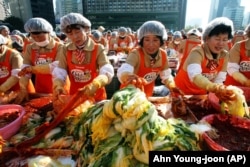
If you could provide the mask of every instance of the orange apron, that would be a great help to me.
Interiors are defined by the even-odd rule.
[[[144,54],[142,48],[138,48],[140,60],[139,62],[141,63],[139,67],[138,71],[136,75],[145,79],[148,83],[148,84],[144,86],[144,92],[148,98],[149,97],[152,96],[154,87],[155,85],[155,81],[160,72],[164,67],[164,63],[168,62],[167,61],[167,55],[165,51],[163,50],[159,50],[161,51],[162,61],[162,65],[159,67],[154,68],[150,67],[146,67],[145,64]],[[127,85],[121,84],[120,88],[123,88]]]
[[[232,41],[232,44],[234,44],[239,41],[245,40],[247,38],[243,35],[235,35],[231,41]]]
[[[11,49],[8,48],[6,51],[6,53],[5,60],[2,62],[0,62],[0,68],[1,72],[0,77],[0,84],[2,84],[11,76],[11,72],[12,68],[10,61]],[[12,91],[16,91],[20,89],[18,81],[12,88],[9,89]]]
[[[51,52],[49,52],[41,54],[39,52],[37,49],[32,49],[31,53],[32,57],[32,64],[33,66],[41,64],[45,64],[52,63],[55,59],[57,51],[58,45],[57,41],[54,47]],[[35,81],[35,89],[37,93],[52,93],[53,91],[52,86],[53,88],[52,79],[52,75],[50,74],[36,74]]]
[[[2,84],[11,76],[11,72],[12,68],[10,62],[11,49],[8,48],[6,51],[6,54],[5,61],[0,63],[0,67],[2,74],[0,74],[0,84]],[[34,93],[35,91],[33,84],[30,78],[27,89],[28,91],[28,93]],[[18,83],[13,86],[13,87],[8,90],[12,91],[16,91],[20,90],[19,83]]]
[[[196,46],[201,44],[201,40],[200,42],[194,41],[187,39],[185,45],[185,47],[182,58],[181,59],[179,67],[177,72],[182,68],[184,63],[190,52],[192,48],[194,48]]]
[[[246,51],[245,44],[247,42],[243,41],[245,42],[241,42],[240,47],[240,60],[239,65],[240,67],[239,72],[241,72],[245,77],[250,78],[250,55],[246,55]],[[227,77],[224,83],[226,85],[243,86],[242,84],[235,80],[232,76],[228,75],[227,76]]]
[[[72,61],[73,51],[68,50],[67,52],[67,56],[68,70],[70,82],[71,83],[70,88],[70,93],[71,95],[76,93],[78,90],[78,89],[83,87],[90,83],[98,76],[98,72],[96,64],[97,55],[98,45],[95,45],[94,50],[93,49],[91,60],[89,64],[83,64],[85,65],[79,64],[73,64]],[[105,87],[101,87],[103,88],[98,89],[94,97],[96,101],[100,101],[106,99],[107,99],[107,97]]]
[[[26,50],[27,46],[28,45],[32,43],[32,41],[26,37],[25,39],[24,37],[23,48],[23,54]]]
[[[190,80],[186,71],[182,68],[181,68],[178,73],[174,78],[176,86],[181,90],[182,90],[184,94],[189,95],[202,95],[207,94],[207,91],[203,89],[202,89],[197,86],[192,82]],[[212,77],[212,76],[216,76],[217,73],[223,68],[224,60],[225,59],[220,59],[218,65],[219,63],[218,67],[217,67],[212,70],[206,67],[208,62],[208,60],[206,56],[203,56],[206,58],[202,61],[201,65],[202,71],[202,75],[205,76],[211,81],[216,78]],[[211,78],[209,77],[210,75],[211,77]]]
[[[122,39],[118,37],[117,39],[118,47],[121,47],[122,43],[123,44],[127,45],[125,46],[128,47],[130,42],[131,42],[130,39],[130,38],[131,37],[127,36],[123,39]]]

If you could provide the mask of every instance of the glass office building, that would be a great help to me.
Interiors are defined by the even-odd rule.
[[[137,30],[145,21],[152,20],[156,20],[160,21],[165,25],[167,29],[173,30],[179,30],[185,28],[185,21],[187,0],[125,0],[83,0],[83,15],[86,17],[92,22],[93,28],[100,27],[98,26],[103,26],[107,29],[115,29],[121,26],[129,27],[133,30]]]

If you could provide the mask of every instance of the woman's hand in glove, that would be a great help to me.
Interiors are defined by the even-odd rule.
[[[65,100],[63,99],[61,95],[59,95],[55,97],[53,95],[53,106],[55,113],[57,113],[62,109],[65,104]]]
[[[235,92],[234,94],[233,90],[227,89],[227,86],[223,85],[219,85],[215,93],[216,96],[222,101],[227,101],[234,100],[235,96]]]
[[[62,95],[65,95],[66,93],[66,92],[63,87],[59,86],[58,85],[55,89],[54,87],[53,94],[53,98],[52,96],[53,102],[53,106],[56,113],[65,105],[65,101],[62,97]]]
[[[15,104],[20,104],[25,101],[28,101],[29,99],[28,92],[25,90],[20,90],[15,100],[14,101]]]
[[[148,84],[146,80],[145,79],[134,74],[131,74],[127,76],[125,85],[127,85],[131,84],[140,89],[143,91],[144,91],[144,85],[147,85]]]
[[[62,95],[66,94],[66,92],[63,87],[59,86],[58,85],[55,89],[54,87],[53,94],[53,101],[60,100],[60,95]]]
[[[88,97],[93,97],[95,94],[97,90],[98,88],[99,90],[99,86],[98,85],[93,83],[90,83],[88,84],[82,88],[79,89],[79,91],[81,91],[83,95],[86,95]]]
[[[250,87],[250,79],[249,79],[245,82],[245,86]]]
[[[142,90],[143,92],[144,90],[144,86],[148,84],[146,80],[145,79],[141,77],[138,77],[134,79],[131,81],[131,85],[132,84],[136,87]]]
[[[137,78],[140,78],[136,75],[134,74],[130,74],[126,76],[126,80],[124,84],[127,85],[131,84],[135,84],[135,80],[136,82]]]
[[[18,74],[18,76],[24,76],[24,75],[32,73],[32,66],[26,66],[28,67],[24,67]]]
[[[183,97],[184,94],[179,88],[175,87],[170,87],[169,90],[170,88],[170,93],[173,94],[182,95]]]
[[[0,97],[4,96],[6,94],[4,92],[0,91]]]
[[[174,82],[169,82],[167,85],[168,89],[169,89],[172,96],[178,96],[179,95],[184,96],[184,93],[177,87],[176,86]]]

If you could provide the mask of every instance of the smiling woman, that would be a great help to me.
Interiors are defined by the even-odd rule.
[[[169,66],[167,56],[165,50],[162,48],[164,44],[164,40],[168,39],[165,26],[161,22],[154,20],[150,20],[145,22],[144,22],[138,30],[138,40],[139,45],[135,49],[130,52],[127,57],[126,62],[122,64],[120,68],[118,68],[117,73],[118,78],[121,83],[121,87],[123,88],[130,84],[132,84],[141,89],[148,97],[153,96],[167,96],[170,92],[175,93],[181,93],[175,87],[173,80],[173,76],[171,74],[171,69]],[[162,87],[162,91],[158,91],[155,85],[155,80],[159,77],[161,81],[165,86]],[[162,92],[159,94],[155,92]]]
[[[177,87],[186,95],[205,95],[209,92],[220,93],[223,95],[221,97],[227,96],[228,99],[230,99],[229,95],[233,95],[226,89],[226,87],[222,84],[226,77],[226,70],[228,58],[228,53],[224,49],[227,44],[228,39],[232,39],[233,23],[230,19],[224,17],[220,17],[213,20],[209,23],[205,29],[202,37],[204,42],[193,49],[191,51],[181,69],[180,68],[175,78],[175,82]]]

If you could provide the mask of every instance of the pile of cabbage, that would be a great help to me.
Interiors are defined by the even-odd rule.
[[[114,93],[111,99],[100,102],[90,107],[76,116],[69,116],[59,125],[45,136],[46,137],[32,147],[38,148],[59,149],[71,149],[76,151],[77,155],[73,158],[84,167],[97,167],[104,166],[115,167],[120,166],[124,167],[135,166],[148,166],[149,160],[149,151],[194,151],[201,150],[199,143],[200,138],[199,134],[191,130],[190,126],[184,121],[180,119],[174,118],[165,119],[159,115],[153,104],[149,101],[141,90],[132,86],[128,86]],[[38,126],[36,122],[32,121],[32,123],[25,125],[26,133],[21,131],[10,140],[14,143],[18,143],[28,138],[24,136],[29,134],[29,138],[34,135],[34,126]],[[32,132],[27,132],[28,128]]]
[[[76,126],[82,133],[78,133],[78,138],[83,140],[83,144],[80,155],[84,166],[94,167],[105,166],[125,166],[148,166],[149,160],[149,151],[188,151],[195,151],[200,150],[199,143],[199,134],[193,132],[183,120],[172,118],[166,120],[158,115],[157,111],[152,103],[148,101],[144,93],[132,86],[129,86],[116,92],[111,99],[102,104],[96,105],[91,108],[86,112],[82,114],[81,118]]]

